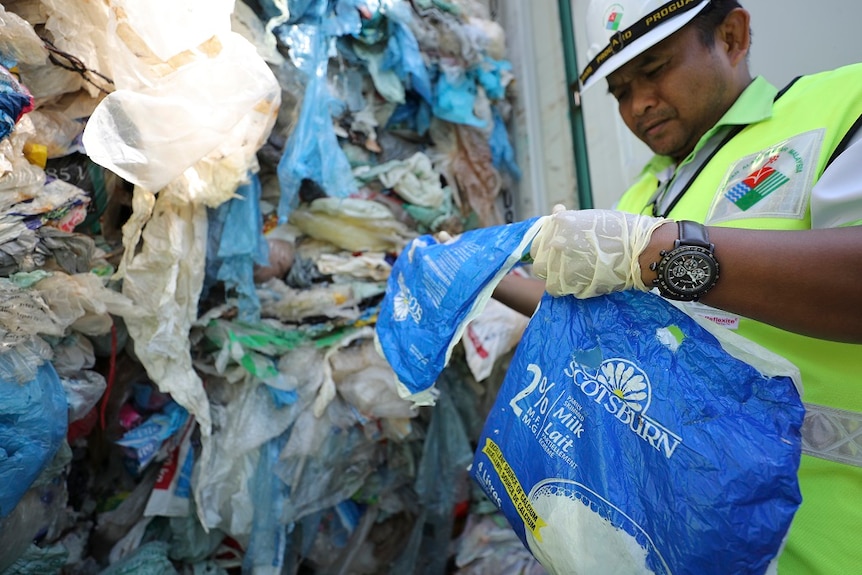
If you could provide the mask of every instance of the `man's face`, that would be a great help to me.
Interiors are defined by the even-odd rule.
[[[670,156],[679,162],[690,153],[702,135],[715,124],[732,104],[737,95],[732,82],[732,68],[717,44],[711,48],[704,46],[697,29],[689,25],[635,58],[608,76],[608,90],[617,99],[620,114],[631,131],[657,154]]]

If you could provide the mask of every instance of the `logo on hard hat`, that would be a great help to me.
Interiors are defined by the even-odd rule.
[[[615,32],[618,31],[622,21],[623,15],[623,7],[619,4],[614,4],[608,9],[605,21],[605,26],[607,30]]]

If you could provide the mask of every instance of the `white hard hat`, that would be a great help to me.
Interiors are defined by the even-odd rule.
[[[586,33],[588,45],[587,57],[590,61],[580,73],[580,80],[584,90],[613,72],[638,55],[665,39],[688,23],[709,4],[709,0],[591,0],[586,11]]]

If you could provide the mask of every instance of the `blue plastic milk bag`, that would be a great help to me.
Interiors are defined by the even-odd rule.
[[[449,361],[452,352],[470,321],[479,315],[502,277],[521,261],[545,218],[536,217],[525,221],[470,230],[447,242],[441,244],[434,236],[424,235],[414,239],[407,245],[397,259],[390,274],[375,330],[375,345],[394,370],[399,394],[417,404],[434,404],[436,395],[435,382]]]
[[[519,344],[480,439],[471,469],[472,476],[501,509],[525,545],[551,574],[631,575],[680,573],[717,574],[764,573],[778,554],[801,499],[796,474],[800,459],[803,406],[790,376],[769,376],[729,354],[712,334],[691,317],[656,295],[639,292],[624,292],[583,300],[545,296]]]

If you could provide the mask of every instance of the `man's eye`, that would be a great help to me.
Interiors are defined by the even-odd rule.
[[[649,69],[644,72],[648,78],[652,78],[656,76],[666,67],[664,63],[653,68]]]
[[[619,101],[626,96],[625,95],[629,92],[628,91],[622,88],[617,88],[619,89],[613,89],[609,90],[610,94],[618,101]]]
[[[615,93],[614,96],[618,102],[623,100],[627,97],[629,93],[628,90],[622,90],[620,91]]]

